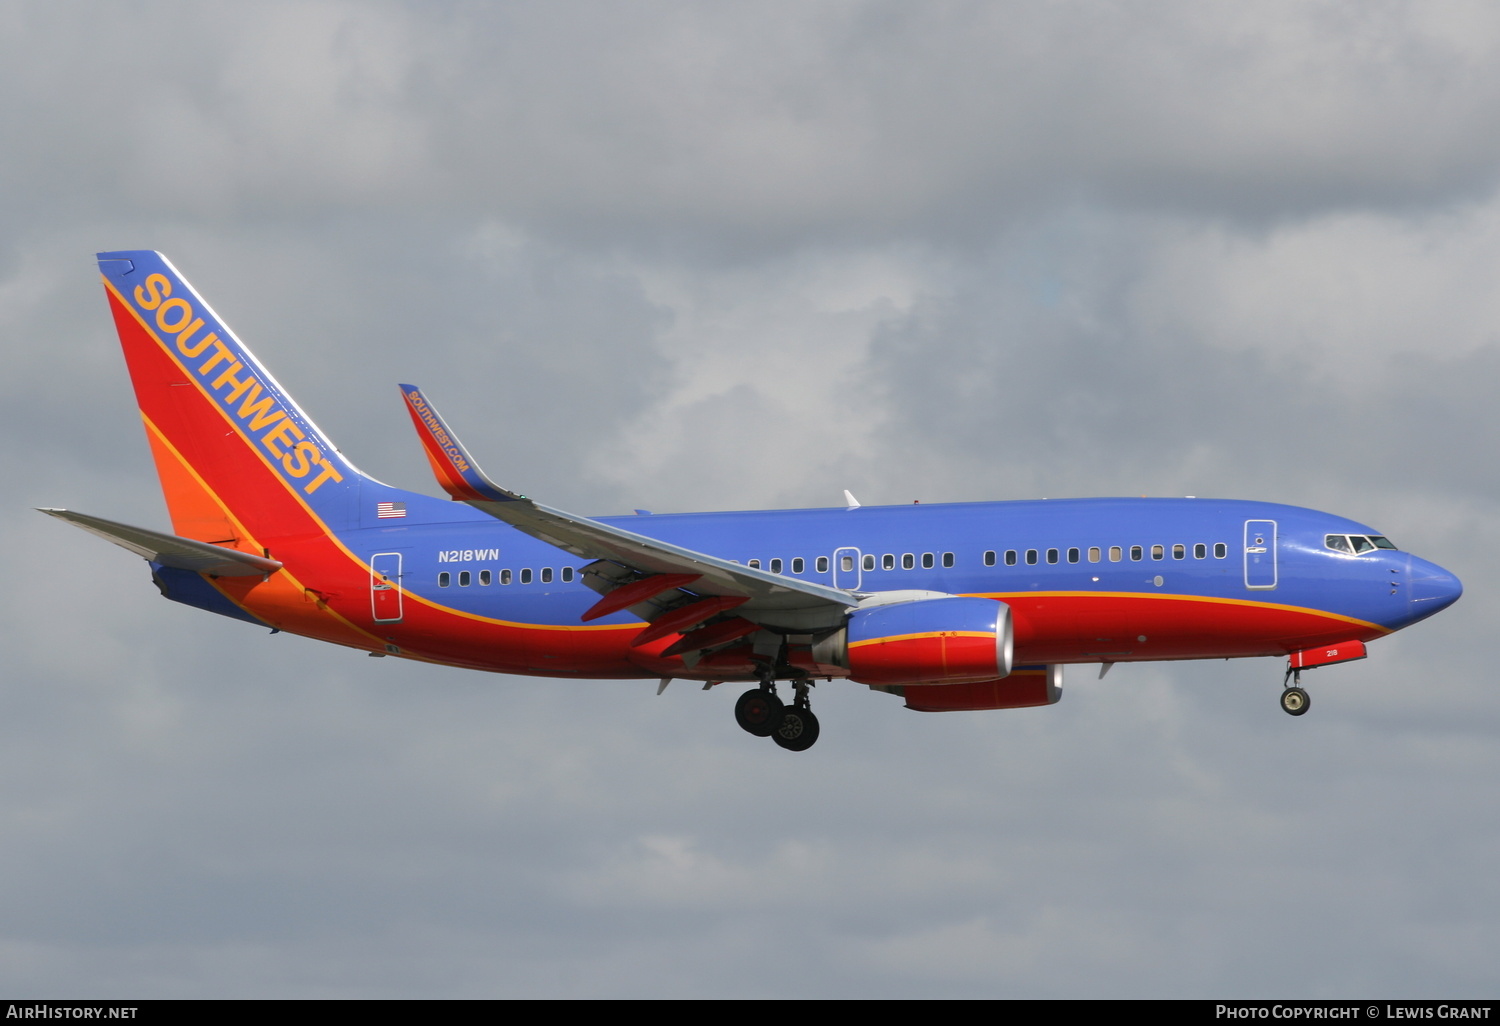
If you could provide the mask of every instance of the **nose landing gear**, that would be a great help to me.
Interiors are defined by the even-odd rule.
[[[1310,706],[1310,696],[1300,685],[1300,670],[1288,670],[1280,700],[1281,708],[1290,715],[1300,716],[1306,713]],[[1293,686],[1286,686],[1289,680]]]

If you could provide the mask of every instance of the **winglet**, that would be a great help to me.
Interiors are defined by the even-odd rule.
[[[488,479],[416,386],[401,384],[400,388],[430,464],[441,487],[456,501],[487,501],[500,502],[520,500],[524,497],[500,487]]]

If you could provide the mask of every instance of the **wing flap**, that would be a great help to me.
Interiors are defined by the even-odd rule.
[[[38,511],[73,524],[82,529],[112,542],[152,562],[172,568],[222,577],[237,576],[263,576],[281,569],[283,564],[275,560],[207,543],[153,531],[63,509],[42,508]]]

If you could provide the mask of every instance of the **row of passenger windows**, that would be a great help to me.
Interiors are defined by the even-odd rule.
[[[862,554],[861,568],[867,571],[896,569],[898,561],[901,569],[912,570],[919,564],[924,569],[955,566],[956,558],[953,552],[933,553],[919,554]],[[1024,563],[1034,565],[1042,562],[1044,551],[1046,564],[1062,563],[1064,549],[1051,548],[1044,550],[1024,549]],[[1169,546],[1158,544],[1149,546],[1150,558],[1156,561],[1166,559]],[[1178,543],[1170,546],[1171,559],[1182,560],[1188,558],[1188,545]],[[1107,549],[1109,562],[1124,561],[1127,549],[1121,546],[1112,546]],[[1128,547],[1129,559],[1136,562],[1145,559],[1148,547],[1137,545]],[[1016,566],[1022,559],[1022,550],[1004,550],[1005,566]],[[1106,550],[1101,547],[1087,548],[1087,562],[1096,563],[1104,560]],[[1209,546],[1203,542],[1192,545],[1192,559],[1205,559],[1209,557]],[[1084,550],[1075,547],[1066,549],[1066,563],[1082,562]],[[852,572],[855,568],[855,556],[840,555],[840,572]],[[1213,558],[1222,559],[1228,556],[1228,546],[1224,542],[1212,545]],[[780,558],[767,559],[767,570],[778,575],[783,572],[783,562]],[[999,554],[995,549],[983,552],[984,566],[996,566]],[[815,563],[817,573],[827,573],[829,565],[829,557],[819,556]],[[805,562],[799,557],[791,560],[791,574],[803,574]],[[762,568],[760,559],[750,559],[747,566],[757,569]]]
[[[535,578],[532,567],[520,569],[514,576],[512,569],[501,569],[494,575],[490,569],[483,569],[476,572],[460,571],[456,574],[458,587],[470,587],[476,577],[479,586],[491,586],[497,575],[499,585],[509,585],[516,581],[523,585],[533,583],[534,579],[539,579],[540,583],[548,584],[554,581],[554,568],[544,567],[539,570]],[[454,573],[440,572],[438,576],[438,586],[444,588],[452,586]],[[575,571],[573,567],[562,567],[559,572],[561,582],[568,583],[574,580]]]
[[[1187,559],[1188,547],[1181,543],[1170,545],[1171,558],[1177,560]],[[1151,560],[1164,560],[1167,556],[1167,545],[1157,544],[1149,547]],[[1109,562],[1119,562],[1125,558],[1125,548],[1121,546],[1112,546],[1107,549]],[[1028,548],[1024,553],[1024,562],[1028,565],[1035,565],[1041,561],[1042,551]],[[1104,550],[1098,546],[1087,548],[1087,562],[1096,563],[1103,561]],[[1062,558],[1062,550],[1055,548],[1045,549],[1045,561],[1049,564],[1058,564]],[[1204,542],[1192,545],[1192,555],[1194,559],[1207,559],[1209,548]],[[1016,566],[1022,554],[1016,550],[1004,550],[1004,562],[1005,566]],[[1129,560],[1140,561],[1146,557],[1146,546],[1129,546]],[[1079,563],[1084,555],[1081,549],[1075,547],[1066,549],[1066,562]],[[1228,548],[1225,543],[1215,543],[1213,547],[1213,558],[1220,559],[1227,558]],[[997,551],[989,550],[984,553],[984,564],[989,567],[997,564]]]
[[[922,568],[927,569],[935,568],[940,557],[942,567],[949,568],[955,566],[955,555],[951,551],[938,554],[929,552],[920,554],[907,553],[899,555],[888,554],[878,557],[883,570],[895,570],[898,558],[902,569],[915,569],[919,560]],[[773,574],[783,574],[783,560],[778,557],[766,560],[766,569]],[[790,574],[801,575],[805,569],[805,560],[799,556],[790,559]],[[828,573],[830,563],[828,556],[820,556],[815,559],[816,573]],[[876,569],[877,555],[865,554],[862,559],[863,570],[872,571]],[[840,572],[852,572],[854,568],[854,555],[842,555]],[[763,563],[758,559],[749,559],[746,565],[751,568],[760,569]]]
[[[898,563],[903,570],[936,568],[940,563],[943,568],[955,567],[956,558],[953,552],[862,555],[861,570],[873,571],[878,567],[887,571],[896,569]],[[456,574],[458,587],[470,587],[477,580],[478,586],[491,586],[497,577],[499,585],[531,584],[535,579],[546,585],[554,581],[554,568],[545,567],[535,572],[530,568],[523,568],[513,574],[512,569],[468,571],[460,571]],[[1015,566],[1022,560],[1022,551],[1005,549],[1003,559],[1005,566]],[[1024,551],[1024,564],[1035,565],[1043,560],[1043,550],[1028,549]],[[783,574],[785,564],[780,557],[766,560],[766,569],[773,574]],[[805,572],[806,562],[801,556],[790,559],[790,574],[799,575]],[[1063,560],[1063,550],[1050,548],[1045,550],[1045,563],[1056,564]],[[1091,546],[1087,551],[1087,562],[1098,563],[1104,559],[1104,548]],[[1120,546],[1108,547],[1108,561],[1117,563],[1125,558],[1125,549]],[[1066,563],[1079,563],[1083,558],[1083,550],[1074,547],[1066,549]],[[1151,560],[1166,559],[1167,546],[1158,544],[1149,547]],[[854,571],[855,557],[849,554],[840,556],[840,572]],[[814,562],[816,573],[829,572],[830,560],[829,556],[817,556]],[[1140,561],[1145,558],[1146,546],[1129,546],[1129,560]],[[1172,559],[1187,559],[1187,546],[1183,544],[1170,545]],[[1192,546],[1193,559],[1208,559],[1208,545],[1199,543]],[[996,566],[999,555],[996,550],[986,550],[983,555],[984,566]],[[438,574],[438,586],[444,588],[452,586],[454,574],[445,571]],[[574,567],[562,567],[558,573],[561,583],[574,581]],[[1227,544],[1217,542],[1213,547],[1213,558],[1227,558]],[[761,559],[749,559],[746,566],[755,569],[763,567]]]

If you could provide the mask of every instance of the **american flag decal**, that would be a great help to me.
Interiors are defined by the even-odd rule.
[[[376,508],[377,514],[377,518],[402,518],[406,516],[406,506],[404,502],[378,502]]]

